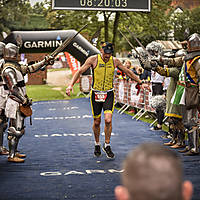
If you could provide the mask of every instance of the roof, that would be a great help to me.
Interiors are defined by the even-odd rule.
[[[169,50],[173,50],[182,49],[182,45],[180,41],[167,41],[157,40],[157,42],[161,43],[164,47],[164,49]]]
[[[200,6],[200,1],[198,0],[173,0],[171,5],[175,7],[179,6],[180,7],[183,9],[192,9],[197,7]]]

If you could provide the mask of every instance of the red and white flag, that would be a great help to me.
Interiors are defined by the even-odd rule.
[[[80,62],[76,59],[70,54],[68,52],[64,52],[65,55],[69,66],[71,70],[73,76],[75,73],[75,72],[79,70],[80,66]]]

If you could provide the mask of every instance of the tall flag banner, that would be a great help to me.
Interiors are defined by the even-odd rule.
[[[76,59],[70,54],[68,52],[64,52],[66,58],[69,66],[71,70],[73,76],[80,68],[80,62]]]

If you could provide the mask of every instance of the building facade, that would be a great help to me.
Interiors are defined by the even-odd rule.
[[[173,0],[172,2],[172,6],[177,7],[181,7],[183,9],[192,9],[200,6],[200,0]]]

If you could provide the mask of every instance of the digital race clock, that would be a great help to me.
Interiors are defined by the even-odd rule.
[[[57,9],[76,10],[94,10],[99,11],[97,10],[112,11],[146,11],[150,12],[151,2],[151,0],[52,0],[52,9]]]

